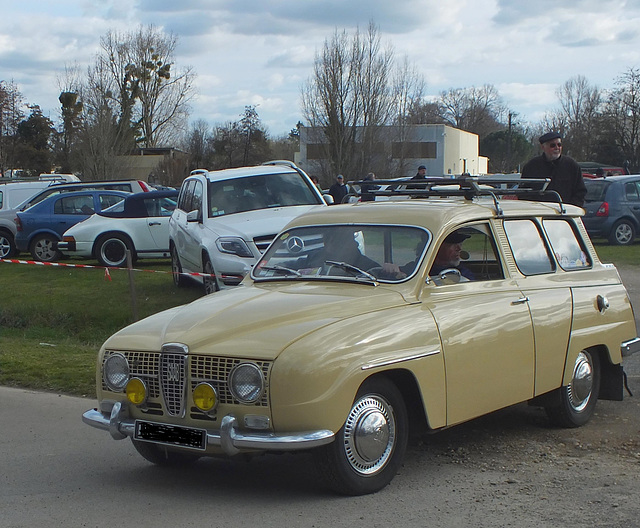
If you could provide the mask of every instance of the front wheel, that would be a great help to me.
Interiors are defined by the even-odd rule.
[[[548,405],[545,409],[552,423],[559,426],[572,428],[581,426],[587,423],[594,413],[599,393],[600,383],[600,369],[599,356],[595,353],[584,350],[578,354],[575,362],[571,380],[569,384],[556,390],[555,403]]]
[[[215,275],[215,271],[211,262],[208,256],[205,259],[203,266],[203,273],[207,275],[203,279],[205,295],[219,291],[220,289],[217,277]]]
[[[196,462],[200,457],[197,455],[183,452],[173,451],[164,446],[152,443],[132,439],[133,445],[140,455],[151,463],[162,466],[179,466],[186,465]]]
[[[45,262],[56,262],[61,256],[60,252],[57,249],[57,244],[58,240],[51,235],[47,234],[36,236],[31,244],[30,251],[34,260]]]
[[[361,495],[377,491],[389,484],[396,474],[405,454],[408,440],[408,421],[406,408],[401,393],[391,381],[385,378],[367,380],[359,390],[345,423],[332,443],[316,450],[314,454],[318,469],[329,488],[347,495]]]
[[[171,263],[173,280],[175,287],[184,287],[186,284],[186,279],[183,274],[182,266],[175,246],[171,245],[170,251],[171,257]]]

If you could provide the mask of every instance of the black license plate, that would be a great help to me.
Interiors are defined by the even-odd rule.
[[[135,439],[165,444],[187,447],[204,450],[206,446],[206,431],[201,429],[196,429],[164,424],[140,421],[136,421],[135,432]]]

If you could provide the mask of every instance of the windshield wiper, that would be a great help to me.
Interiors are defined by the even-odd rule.
[[[338,267],[347,271],[350,271],[357,274],[361,275],[366,278],[372,281],[377,283],[378,279],[373,275],[357,267],[347,263],[328,260],[324,262],[326,264]]]
[[[273,271],[280,272],[292,275],[299,277],[303,276],[302,275],[299,271],[282,266],[278,265],[273,265],[275,266],[260,266],[260,269],[268,271]]]

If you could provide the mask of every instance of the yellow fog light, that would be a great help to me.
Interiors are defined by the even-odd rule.
[[[203,412],[208,412],[213,410],[216,408],[218,401],[216,390],[208,383],[200,383],[195,388],[193,392],[193,400],[196,407]]]
[[[137,378],[132,378],[127,384],[125,388],[126,395],[129,401],[135,405],[139,405],[145,402],[147,397],[147,391],[146,384],[141,379]]]

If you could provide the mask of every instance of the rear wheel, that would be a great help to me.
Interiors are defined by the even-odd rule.
[[[165,446],[156,444],[132,439],[133,445],[140,455],[151,463],[162,466],[176,466],[192,464],[200,458],[198,455],[170,450]]]
[[[318,469],[328,487],[340,493],[351,495],[360,495],[375,492],[389,484],[396,474],[405,454],[408,438],[408,421],[406,408],[401,393],[391,381],[385,378],[379,378],[366,381],[359,390],[345,423],[332,443],[314,451]]]
[[[556,390],[554,403],[549,405],[545,409],[549,417],[554,424],[563,427],[578,427],[587,423],[594,413],[599,393],[600,383],[600,369],[599,356],[595,353],[584,350],[578,354],[575,361],[571,380],[569,384]]]
[[[207,255],[204,260],[203,269],[203,273],[209,276],[203,277],[203,281],[205,293],[205,295],[216,292],[220,290],[219,284],[216,276],[215,275],[215,271],[209,257]]]
[[[12,257],[16,252],[16,248],[15,243],[11,234],[3,232],[0,232],[0,259],[4,259]]]
[[[61,257],[61,253],[56,248],[58,239],[53,236],[54,235],[45,234],[35,237],[30,246],[30,252],[33,258],[36,260],[44,262],[55,262]]]
[[[128,239],[120,235],[107,235],[100,238],[97,243],[96,250],[96,257],[100,264],[107,267],[121,267],[127,265],[127,250],[130,250],[132,262],[134,258],[134,252]]]
[[[609,236],[609,243],[616,245],[629,245],[635,240],[635,228],[633,224],[626,220],[622,219],[615,223]]]

